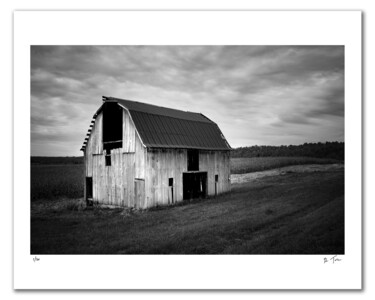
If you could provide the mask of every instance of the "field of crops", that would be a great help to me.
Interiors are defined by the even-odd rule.
[[[40,200],[51,200],[61,198],[78,198],[83,197],[84,188],[83,185],[83,164],[61,165],[37,165],[31,164],[31,201]]]
[[[256,157],[252,158],[231,158],[231,174],[242,174],[246,173],[263,171],[293,165],[316,164],[327,164],[338,163],[339,161],[332,159],[328,159],[305,157]]]

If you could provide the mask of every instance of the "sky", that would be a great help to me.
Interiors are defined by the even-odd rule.
[[[218,124],[232,148],[257,145],[295,145],[311,142],[344,141],[344,46],[31,46],[31,156],[82,156],[81,148],[93,115],[102,103],[102,96],[109,96],[183,110],[202,113]]]

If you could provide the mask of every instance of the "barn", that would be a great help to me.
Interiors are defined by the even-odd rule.
[[[127,207],[142,208],[174,204],[186,200],[211,196],[230,191],[230,146],[216,123],[200,113],[195,113],[157,106],[139,102],[103,96],[103,103],[94,115],[82,148],[84,156],[85,198],[88,203],[95,203]]]

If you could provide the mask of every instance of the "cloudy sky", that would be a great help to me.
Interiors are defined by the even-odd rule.
[[[344,141],[344,47],[336,46],[153,46],[31,46],[31,156],[78,156],[93,115],[102,103],[102,95],[150,103],[156,105],[203,113],[218,124],[229,143],[233,147],[257,145],[278,145],[301,144],[307,142]]]

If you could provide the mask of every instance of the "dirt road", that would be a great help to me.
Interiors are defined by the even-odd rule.
[[[237,184],[252,181],[261,178],[265,177],[270,176],[282,175],[290,173],[306,173],[326,171],[344,170],[344,164],[313,164],[309,165],[301,165],[289,166],[271,170],[241,174],[231,174],[231,184]]]

